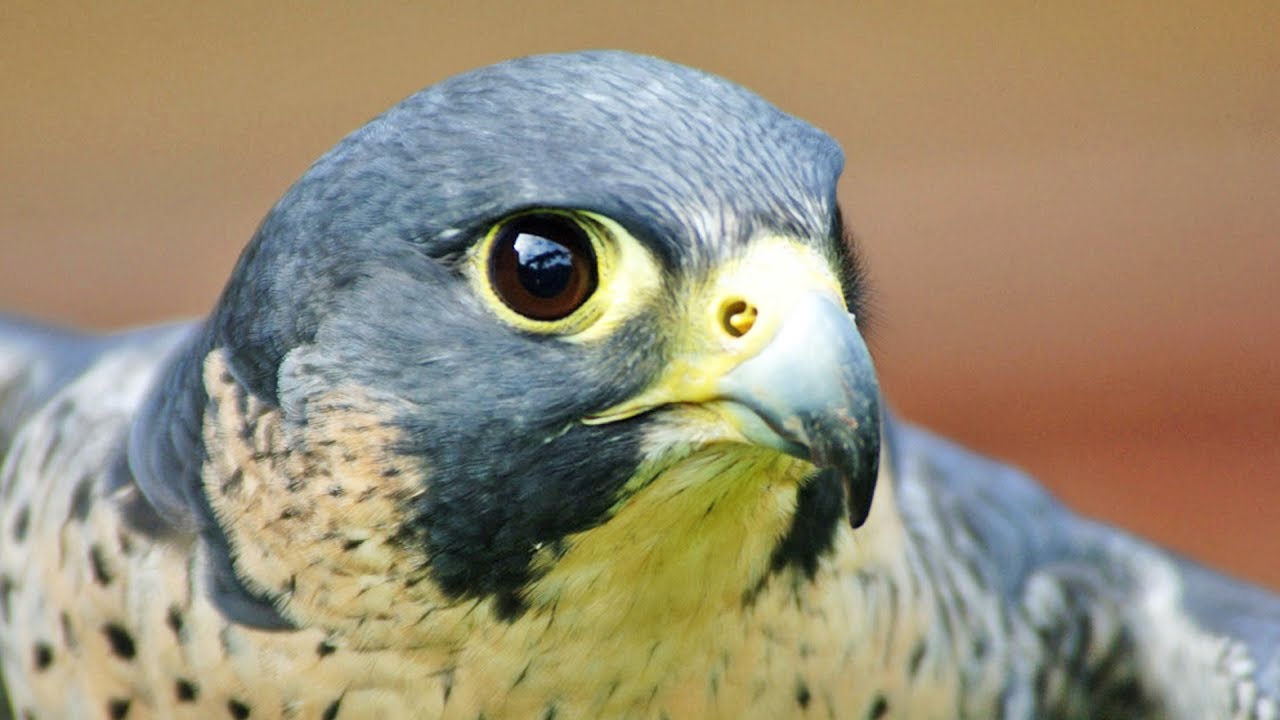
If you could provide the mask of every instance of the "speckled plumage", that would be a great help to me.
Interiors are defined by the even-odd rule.
[[[830,138],[736,86],[687,68],[616,52],[527,58],[451,79],[406,100],[325,155],[269,214],[207,321],[99,338],[0,321],[0,689],[18,718],[83,717],[429,717],[1274,718],[1280,701],[1280,602],[1117,531],[1072,515],[1024,476],[885,415],[882,429],[841,416],[800,436],[882,440],[879,479],[853,453],[813,445],[805,458],[742,440],[700,401],[676,403],[612,422],[595,416],[646,391],[688,353],[702,298],[716,297],[715,282],[780,237],[803,268],[823,267],[856,315],[861,286],[834,201],[841,153]],[[465,259],[488,225],[528,207],[572,208],[609,217],[635,237],[647,260],[625,312],[584,341],[520,330],[503,324],[466,280]],[[850,499],[879,487],[865,525],[850,519]]]

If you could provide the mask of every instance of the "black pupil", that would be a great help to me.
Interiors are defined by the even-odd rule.
[[[597,269],[590,239],[585,229],[569,219],[550,214],[535,214],[514,219],[501,228],[495,240],[491,258],[490,275],[494,290],[506,305],[524,316],[539,320],[554,320],[566,317],[583,304],[595,289]]]
[[[565,245],[533,232],[521,232],[514,241],[513,248],[517,256],[517,275],[520,283],[530,294],[540,298],[552,299],[563,293],[569,286],[573,273],[573,252]]]

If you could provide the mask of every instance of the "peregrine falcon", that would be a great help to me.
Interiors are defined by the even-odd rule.
[[[95,337],[11,319],[0,321],[0,685],[15,718],[858,718],[1275,718],[1280,697],[1280,600],[1071,512],[1022,474],[891,417],[882,403],[863,332],[865,280],[836,201],[843,153],[829,136],[726,80],[657,59],[613,51],[527,57],[460,75],[415,94],[346,138],[308,170],[265,217],[209,316],[196,322]]]

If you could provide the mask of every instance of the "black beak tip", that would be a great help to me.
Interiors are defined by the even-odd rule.
[[[870,427],[862,428],[853,441],[854,446],[845,458],[847,462],[842,465],[842,476],[844,480],[850,525],[856,530],[866,522],[871,509],[878,477],[881,440],[880,425],[878,415],[871,415]]]
[[[859,528],[864,524],[869,516],[874,494],[878,472],[878,457],[874,457],[864,466],[859,468],[857,476],[843,475],[850,526],[855,529]]]
[[[855,432],[851,433],[836,431],[827,422],[810,420],[806,424],[806,433],[811,440],[811,457],[815,464],[835,470],[843,481],[849,521],[854,530],[861,527],[869,517],[878,476],[881,439],[878,409],[864,415]]]

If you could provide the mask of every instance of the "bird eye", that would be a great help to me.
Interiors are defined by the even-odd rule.
[[[567,216],[546,213],[517,216],[499,228],[493,240],[489,257],[490,282],[496,294],[510,309],[530,319],[545,321],[558,320],[571,314],[589,298],[597,284],[597,261],[587,231]]]

